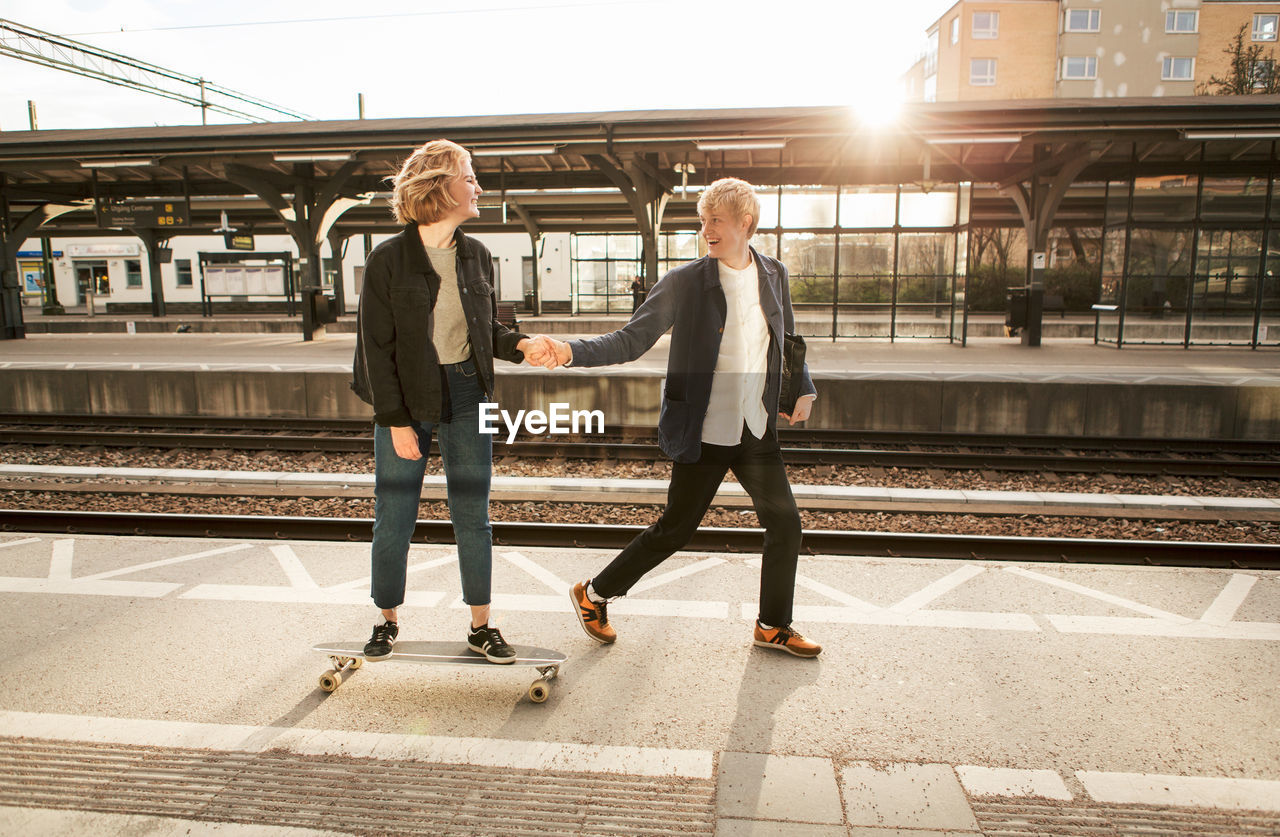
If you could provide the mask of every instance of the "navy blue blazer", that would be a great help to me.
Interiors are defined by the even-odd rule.
[[[712,381],[726,318],[727,303],[719,278],[718,260],[704,257],[669,271],[650,291],[647,298],[624,327],[609,334],[570,342],[573,367],[605,366],[635,360],[648,351],[669,328],[672,332],[667,374],[664,382],[658,429],[659,444],[664,453],[677,462],[692,463],[700,459],[702,427],[709,403]],[[791,304],[787,269],[778,261],[750,249],[757,266],[760,304],[768,325],[770,341],[763,401],[771,431],[776,427],[781,376],[781,349],[784,333],[794,332],[794,316]],[[803,373],[802,394],[817,394],[806,364]]]

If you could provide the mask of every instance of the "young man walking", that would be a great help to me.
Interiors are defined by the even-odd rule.
[[[759,202],[750,184],[730,177],[709,185],[697,204],[708,255],[669,272],[653,288],[625,327],[607,335],[564,343],[547,338],[530,359],[545,365],[603,366],[634,360],[646,352],[670,328],[672,336],[658,429],[661,449],[674,460],[666,509],[659,520],[639,535],[593,578],[574,585],[569,594],[584,631],[599,643],[613,643],[617,635],[607,616],[607,601],[624,595],[640,578],[689,543],[728,471],[732,471],[751,498],[764,532],[758,618],[754,630],[753,644],[805,657],[816,657],[822,649],[790,626],[801,525],[780,452],[776,427],[778,414],[794,424],[808,419],[816,392],[805,367],[801,395],[795,404],[779,405],[784,334],[795,330],[786,269],[778,260],[761,255],[748,245],[760,215]]]

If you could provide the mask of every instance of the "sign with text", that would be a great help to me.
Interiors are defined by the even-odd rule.
[[[158,229],[187,226],[190,216],[188,204],[184,201],[134,201],[126,203],[110,204],[100,202],[97,207],[98,220],[99,226],[129,228],[154,228]]]
[[[254,235],[248,234],[224,233],[224,240],[226,248],[230,250],[253,251],[255,248]]]

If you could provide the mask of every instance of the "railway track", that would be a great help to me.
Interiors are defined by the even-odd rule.
[[[820,430],[783,428],[780,433],[784,458],[789,464],[917,469],[970,470],[1260,479],[1280,479],[1280,442],[1238,440],[1085,439],[1066,437]],[[162,419],[0,415],[0,445],[346,453],[372,452],[368,423],[297,420]],[[620,428],[608,437],[585,440],[547,436],[494,446],[496,458],[602,461],[654,461],[660,457],[649,428]]]
[[[818,530],[804,531],[805,550],[813,554],[973,560],[1001,560],[1280,570],[1280,544],[1163,541]],[[0,509],[0,530],[5,532],[346,541],[365,541],[371,537],[372,519],[358,518],[290,517]],[[573,523],[493,522],[494,545],[541,546],[617,549],[629,542],[643,527]],[[701,528],[686,548],[693,551],[759,552],[763,530],[751,528]],[[449,521],[419,520],[414,540],[429,543],[453,543],[453,533]]]

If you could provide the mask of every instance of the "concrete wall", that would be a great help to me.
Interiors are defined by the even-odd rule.
[[[837,428],[1160,438],[1219,438],[1280,439],[1280,386],[1193,386],[975,381],[841,380],[817,377],[819,393],[810,427]],[[0,369],[0,412],[37,413],[271,417],[370,419],[372,410],[350,392],[347,373],[221,372],[175,371]],[[553,402],[567,403],[570,410],[601,410],[607,426],[657,424],[661,376],[626,372],[570,369],[550,373],[499,374],[497,401],[503,410],[548,409]]]

